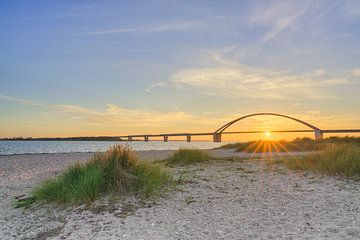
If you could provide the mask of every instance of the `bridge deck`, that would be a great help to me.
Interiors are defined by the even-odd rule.
[[[163,137],[164,141],[168,141],[168,137],[177,137],[181,136],[186,137],[187,141],[190,142],[192,136],[214,136],[214,142],[216,138],[217,140],[215,141],[221,141],[221,135],[225,134],[247,134],[262,133],[265,131],[231,131],[233,132],[228,132],[216,133],[212,132],[202,133],[175,133],[153,134],[141,134],[133,135],[117,136],[121,139],[126,138],[130,141],[131,141],[135,138],[144,138],[144,141],[149,141],[149,138],[154,137]],[[329,130],[320,130],[320,133],[360,133],[360,129],[331,129]],[[299,133],[314,132],[314,130],[310,129],[306,129],[308,130],[273,130],[270,132],[283,133]]]
[[[316,141],[317,140],[323,139],[323,133],[360,133],[360,129],[345,129],[327,130],[323,130],[309,123],[293,117],[281,114],[276,113],[264,112],[259,113],[249,114],[236,119],[227,123],[214,132],[202,133],[176,133],[154,134],[145,134],[135,135],[119,136],[119,138],[126,138],[132,142],[133,138],[137,138],[141,137],[145,139],[143,140],[148,142],[150,137],[163,137],[164,141],[167,142],[169,137],[178,136],[184,136],[189,143],[192,136],[213,136],[213,142],[221,142],[221,138],[222,134],[237,134],[262,133],[265,131],[243,131],[229,132],[225,132],[225,130],[234,124],[240,121],[251,117],[264,115],[269,116],[273,116],[285,118],[290,119],[297,122],[302,124],[310,128],[306,130],[276,130],[271,132],[285,133],[304,132],[314,132]]]

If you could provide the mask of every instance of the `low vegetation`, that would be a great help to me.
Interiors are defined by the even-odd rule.
[[[166,165],[170,166],[174,166],[178,165],[182,166],[195,164],[198,163],[205,162],[211,159],[211,156],[205,152],[201,150],[197,149],[180,149],[173,155],[165,160]]]
[[[161,191],[167,187],[172,181],[171,177],[167,171],[159,164],[138,161],[132,151],[128,148],[120,145],[116,145],[105,152],[96,154],[91,160],[84,164],[77,164],[70,167],[62,174],[54,179],[46,181],[34,190],[33,194],[35,201],[47,201],[63,203],[91,203],[102,193],[109,193],[132,194],[138,195],[142,197],[148,197]]]
[[[320,172],[325,174],[334,175],[344,176],[349,177],[360,177],[360,145],[353,143],[343,143],[337,144],[331,143],[333,144],[328,144],[325,148],[320,151],[315,153],[309,154],[305,157],[297,158],[280,158],[281,162],[285,164],[289,169],[298,170],[308,170]]]
[[[235,149],[239,152],[256,152],[260,153],[265,152],[278,152],[301,151],[316,151],[326,149],[329,144],[346,144],[351,143],[360,146],[360,137],[333,137],[320,140],[316,141],[310,138],[297,138],[291,141],[281,140],[280,141],[262,140],[240,143],[229,144],[219,147],[222,149]]]

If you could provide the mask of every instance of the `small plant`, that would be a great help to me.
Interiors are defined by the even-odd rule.
[[[316,153],[308,154],[306,157],[289,159],[283,159],[283,162],[288,168],[296,170],[309,170],[316,171],[331,175],[339,175],[349,177],[360,177],[360,146],[356,144],[352,143],[348,143],[346,144],[330,144],[326,146],[323,150]]]
[[[182,165],[182,166],[186,165],[190,165],[203,162],[209,161],[211,158],[211,156],[203,151],[196,149],[179,149],[179,150],[172,155],[172,156],[165,160],[166,165],[172,166],[177,165]]]
[[[176,179],[176,183],[180,185],[189,183],[193,183],[195,181],[191,180],[190,173],[187,171],[182,171],[178,176],[177,181]]]
[[[29,207],[33,204],[35,200],[34,197],[27,197],[23,198],[17,199],[15,198],[16,202],[15,200],[12,204],[14,207],[15,208],[25,208],[25,209]]]
[[[189,196],[187,196],[184,200],[185,204],[188,205],[194,202],[196,202],[194,198],[195,197]]]
[[[61,175],[53,179],[46,181],[33,191],[34,200],[47,201],[62,203],[91,203],[102,193],[108,194],[110,193],[133,194],[144,197],[148,197],[162,190],[173,181],[169,174],[161,165],[147,162],[139,162],[132,151],[129,148],[117,145],[102,153],[95,154],[91,160],[84,164],[77,164],[70,167]]]

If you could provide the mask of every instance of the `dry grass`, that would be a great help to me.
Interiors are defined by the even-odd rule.
[[[355,144],[360,146],[360,137],[333,137],[320,140],[316,141],[310,138],[297,138],[291,141],[281,140],[277,141],[267,140],[262,140],[240,143],[229,144],[219,147],[222,149],[235,149],[239,152],[249,152],[253,153],[272,152],[279,152],[302,151],[316,151],[324,149],[330,144]]]
[[[360,177],[360,146],[356,144],[352,143],[346,144],[331,144],[327,145],[324,149],[316,153],[309,154],[305,157],[297,158],[287,158],[281,159],[281,162],[285,164],[289,169],[298,170],[309,170],[319,172],[330,175],[336,175],[350,177]]]

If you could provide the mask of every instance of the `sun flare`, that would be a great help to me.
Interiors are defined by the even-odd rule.
[[[264,132],[266,138],[269,138],[271,136],[271,132],[269,131],[265,131],[267,132]]]

